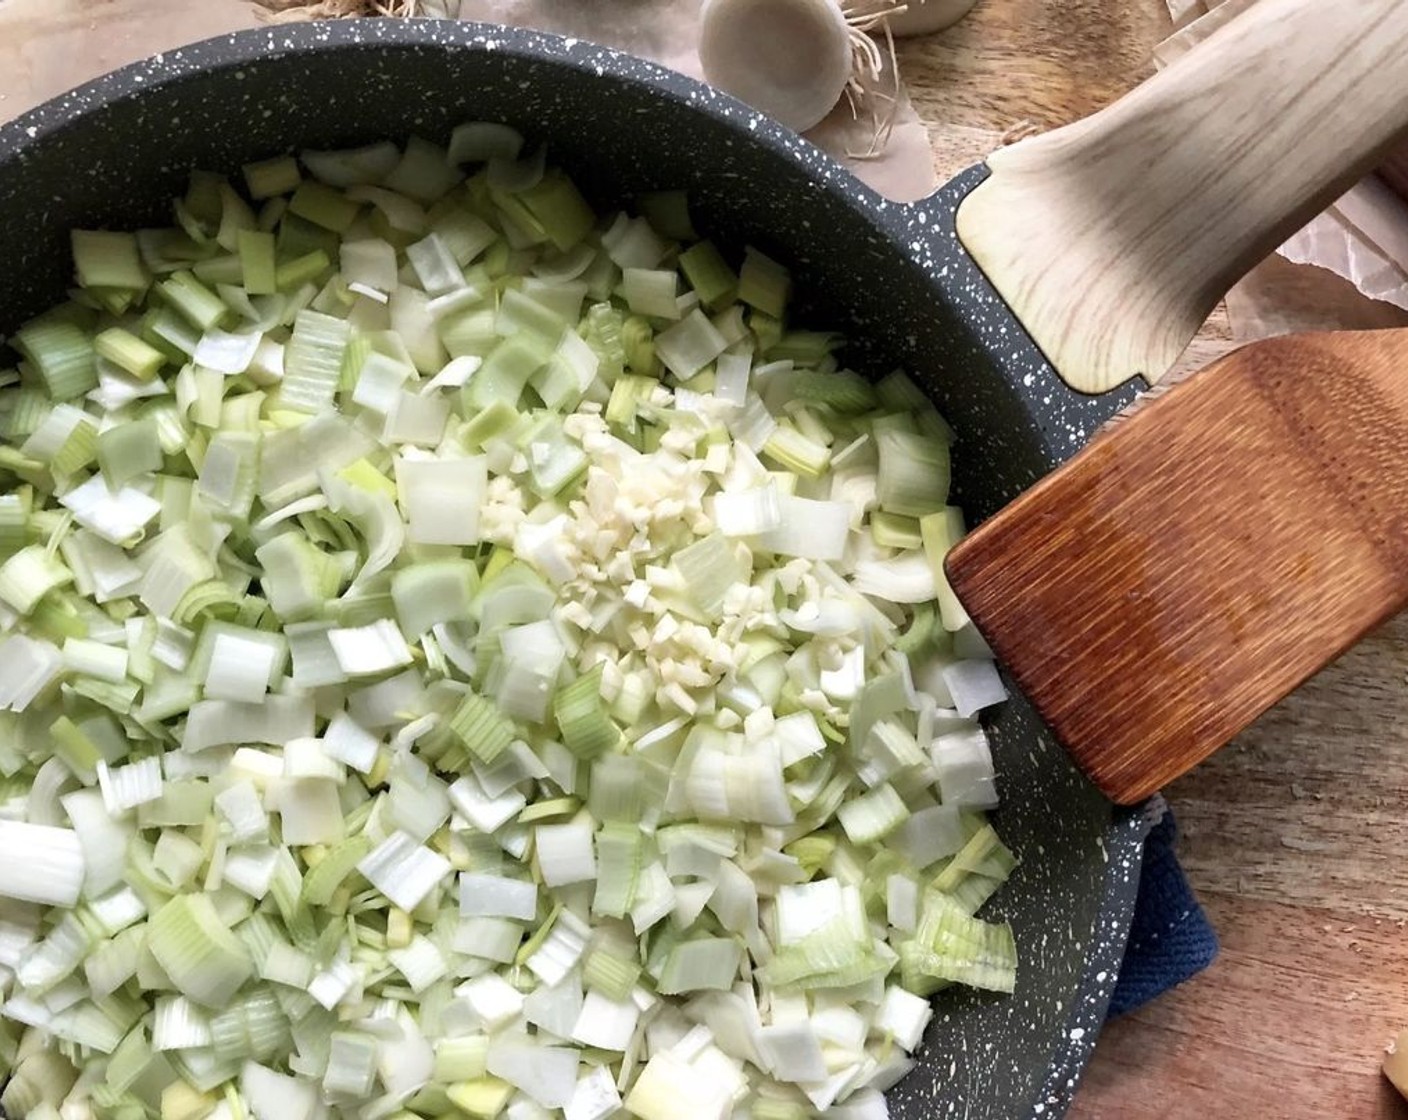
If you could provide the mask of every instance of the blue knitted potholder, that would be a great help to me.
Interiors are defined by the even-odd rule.
[[[1200,972],[1212,962],[1218,951],[1218,939],[1189,885],[1175,854],[1176,825],[1171,812],[1167,812],[1153,829],[1146,842],[1141,880],[1126,952],[1109,1011],[1110,1018],[1126,1014]]]

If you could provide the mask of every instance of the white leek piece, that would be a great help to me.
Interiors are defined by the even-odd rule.
[[[441,855],[419,845],[412,837],[396,832],[358,864],[358,870],[383,894],[403,910],[412,910],[422,902],[429,893],[449,875],[452,866]]]
[[[0,896],[54,906],[71,906],[76,903],[83,885],[85,868],[83,852],[78,836],[70,829],[28,824],[19,821],[0,820],[0,849],[6,853],[6,858],[0,862]]]
[[[465,545],[478,543],[480,512],[487,488],[487,464],[482,456],[448,460],[422,460],[398,459],[396,465],[396,482],[399,499],[407,521],[409,539],[424,544],[452,544]]]

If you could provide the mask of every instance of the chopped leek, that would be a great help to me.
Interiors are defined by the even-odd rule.
[[[139,380],[144,381],[150,380],[166,362],[166,357],[160,350],[138,337],[119,327],[110,327],[96,336],[93,341],[93,347],[98,356],[104,358]]]
[[[1009,992],[1017,980],[1012,931],[977,915],[1018,863],[982,815],[997,803],[997,769],[976,713],[1006,697],[1002,680],[942,572],[963,520],[947,502],[951,430],[902,371],[873,384],[844,364],[840,335],[791,321],[789,269],[750,247],[738,258],[697,237],[684,195],[660,191],[601,221],[571,178],[501,123],[457,128],[446,150],[422,138],[246,164],[242,185],[197,173],[165,229],[73,233],[74,300],[19,326],[0,394],[10,488],[0,496],[0,763],[11,796],[1,814],[0,1049],[8,1114],[238,1120],[443,1116],[584,1120],[885,1115],[882,1094],[905,1070],[932,1014],[926,996],[950,983]]]
[[[224,1006],[253,972],[253,965],[244,946],[225,926],[211,901],[201,893],[174,897],[153,915],[149,923],[149,949],[164,972],[185,996],[203,1006],[218,1008]]]

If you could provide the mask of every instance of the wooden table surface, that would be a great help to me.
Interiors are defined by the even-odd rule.
[[[1388,625],[1281,704],[1234,744],[1166,792],[1180,825],[1182,862],[1222,941],[1221,955],[1206,973],[1127,1018],[1108,1024],[1070,1115],[1078,1120],[1211,1120],[1232,1117],[1320,1120],[1408,1117],[1407,1106],[1378,1073],[1383,1049],[1408,1019],[1408,621],[1408,615]],[[929,124],[1003,130],[1024,119],[1045,129],[1097,110],[1151,72],[1150,51],[1170,30],[1165,0],[982,0],[970,19],[940,36],[902,43],[900,62],[921,117]],[[1295,272],[1274,310],[1292,324],[1326,325],[1325,307],[1344,307],[1344,284],[1324,273],[1272,263],[1267,269]],[[1351,324],[1408,322],[1408,318],[1372,305],[1329,317]],[[1226,312],[1220,312],[1202,336],[1203,347],[1214,352],[1228,335]]]

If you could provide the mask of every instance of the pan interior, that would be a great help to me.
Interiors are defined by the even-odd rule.
[[[334,147],[416,134],[442,142],[453,125],[473,118],[505,121],[543,142],[599,206],[617,205],[644,189],[685,188],[699,228],[728,247],[752,242],[795,268],[803,320],[850,331],[849,363],[872,376],[903,364],[926,386],[957,431],[955,497],[974,519],[988,514],[1052,466],[1064,439],[1050,413],[1051,396],[1063,391],[990,295],[975,297],[976,274],[952,247],[952,196],[933,199],[925,212],[885,203],[804,142],[691,83],[588,45],[470,25],[391,21],[353,21],[255,32],[177,52],[95,83],[0,131],[0,252],[8,277],[0,292],[0,335],[61,298],[69,278],[68,229],[169,223],[169,205],[193,167],[235,173],[243,162],[308,147]],[[1138,822],[1117,817],[1049,739],[1023,700],[1008,702],[992,726],[1005,803],[995,822],[1024,863],[989,911],[1013,921],[1021,954],[1018,992],[1011,998],[942,995],[920,1068],[891,1093],[892,1114],[901,1120],[947,1115],[988,1120],[1061,1113],[1096,1032],[1119,960],[1137,876]]]

